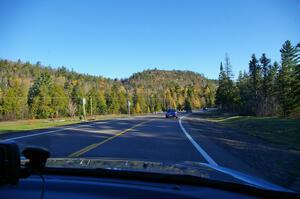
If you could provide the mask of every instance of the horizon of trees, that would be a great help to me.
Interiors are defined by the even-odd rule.
[[[296,117],[300,117],[300,43],[294,46],[292,44],[288,39],[282,46],[280,50],[281,56],[281,63],[275,62],[271,63],[271,61],[264,52],[259,59],[253,53],[249,62],[249,68],[248,72],[244,71],[239,73],[238,79],[234,82],[228,55],[225,56],[225,63],[220,63],[219,84],[216,93],[216,105],[224,111],[234,112],[245,115],[264,116],[273,116]]]
[[[83,115],[82,99],[86,97],[86,112],[89,114],[128,114],[128,100],[131,104],[130,109],[130,113],[136,114],[163,111],[169,108],[176,108],[180,110],[187,109],[200,108],[206,106],[213,106],[216,86],[214,81],[207,80],[199,74],[189,71],[182,71],[146,70],[142,72],[134,74],[129,78],[120,80],[81,74],[69,70],[64,67],[56,69],[41,66],[41,63],[31,64],[29,62],[23,63],[19,60],[16,62],[5,60],[0,60],[0,120],[26,119],[35,118],[54,118],[70,116],[73,117]]]

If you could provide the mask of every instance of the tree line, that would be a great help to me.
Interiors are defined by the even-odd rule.
[[[281,63],[275,62],[271,63],[271,58],[270,60],[264,52],[258,59],[254,53],[250,58],[248,72],[240,72],[236,81],[234,81],[230,62],[227,54],[224,63],[220,63],[219,84],[216,93],[216,105],[225,111],[237,112],[244,115],[267,116],[285,116],[300,117],[300,43],[297,45],[293,45],[288,39],[282,46],[280,50],[281,56]]]
[[[215,82],[208,80],[198,73],[187,71],[146,70],[142,72],[134,74],[129,79],[111,79],[100,76],[95,76],[77,73],[64,67],[60,67],[56,69],[42,66],[40,62],[33,64],[28,62],[24,63],[20,60],[16,62],[1,59],[0,62],[0,119],[3,120],[35,118],[54,118],[70,116],[73,117],[83,115],[83,98],[86,98],[86,112],[89,114],[127,114],[129,111],[134,114],[149,113],[164,111],[168,108],[176,108],[180,110],[199,108],[206,106],[213,106],[215,94],[216,86]],[[131,105],[129,110],[128,101]]]

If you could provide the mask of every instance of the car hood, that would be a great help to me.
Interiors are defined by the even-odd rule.
[[[256,187],[262,189],[278,191],[289,192],[293,192],[288,189],[274,184],[264,180],[244,173],[220,166],[216,166],[205,163],[186,161],[177,163],[171,162],[158,162],[152,161],[138,160],[103,158],[49,158],[46,163],[46,167],[51,168],[61,168],[92,169],[103,169],[136,172],[161,173],[166,174],[185,175],[194,176],[207,179],[212,180],[235,183],[247,185]]]

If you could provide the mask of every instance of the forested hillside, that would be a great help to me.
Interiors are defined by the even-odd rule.
[[[86,107],[87,114],[109,114],[128,113],[128,101],[130,101],[130,113],[146,113],[162,111],[168,108],[186,109],[197,108],[213,105],[216,87],[214,82],[206,79],[199,74],[188,71],[178,71],[148,70],[134,74],[128,79],[119,80],[77,73],[62,67],[56,69],[49,67],[43,67],[39,62],[35,64],[4,60],[0,60],[0,116],[1,120],[37,118],[50,118],[66,116],[79,116],[83,114],[82,98],[85,98],[87,102]]]
[[[280,50],[281,56],[280,62],[274,61],[273,64],[264,52],[259,58],[254,54],[252,54],[249,64],[249,71],[240,72],[237,81],[234,81],[230,63],[228,56],[226,56],[224,64],[220,64],[219,85],[216,94],[216,103],[222,110],[236,112],[247,115],[264,116],[271,116],[300,117],[300,43],[297,45],[293,45],[288,39],[282,46]]]

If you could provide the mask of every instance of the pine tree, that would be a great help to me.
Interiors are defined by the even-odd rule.
[[[230,59],[227,53],[226,52],[225,59],[225,73],[227,78],[229,79],[233,79],[232,67],[230,61]]]
[[[104,114],[108,113],[107,112],[107,104],[106,102],[104,93],[102,91],[98,91],[96,97],[95,96],[96,100],[96,103],[95,101],[97,112],[97,113]]]
[[[25,113],[27,112],[26,103],[26,92],[19,79],[15,79],[10,82],[9,88],[5,91],[3,95],[2,110],[2,114],[4,115],[5,119],[19,119],[23,118]]]
[[[232,79],[233,76],[230,61],[228,56],[226,53],[225,60],[225,71],[223,68],[222,61],[220,65],[219,81],[219,85],[216,92],[216,103],[221,109],[229,111],[233,111],[236,108],[237,92],[236,88]]]
[[[188,96],[185,100],[184,108],[186,112],[187,110],[188,112],[192,110],[192,108],[191,99],[189,99]]]
[[[115,83],[112,87],[108,97],[108,107],[109,113],[116,114],[120,113],[120,105],[118,99],[118,88],[116,84]]]
[[[225,97],[225,83],[226,75],[224,71],[222,61],[220,64],[220,70],[219,77],[218,81],[219,85],[216,92],[216,103],[220,108],[224,108],[223,107],[226,102]]]
[[[281,66],[279,70],[278,85],[279,83],[279,101],[281,108],[282,114],[285,116],[289,115],[295,107],[294,101],[295,93],[293,93],[293,83],[295,82],[295,78],[297,63],[297,48],[293,47],[290,41],[288,39],[283,45],[280,51],[281,53],[281,62],[282,62]]]
[[[146,103],[144,89],[142,88],[137,88],[134,90],[133,101],[135,109],[135,111],[139,111],[135,113],[146,113],[148,108]]]
[[[76,82],[72,89],[71,96],[72,102],[77,105],[76,106],[77,113],[79,116],[83,115],[82,101],[85,96],[84,93],[83,87],[81,83],[77,82]]]
[[[123,86],[119,89],[118,94],[118,101],[120,105],[120,113],[125,114],[129,113],[128,112],[126,92],[125,88]]]
[[[295,57],[296,65],[295,72],[294,76],[293,89],[294,108],[293,113],[295,116],[300,117],[300,42],[299,42],[296,47],[296,59]]]
[[[259,105],[261,105],[261,69],[257,60],[255,54],[253,54],[249,63],[249,76],[250,80],[251,100],[252,112],[257,115],[261,109],[260,109]]]
[[[271,65],[270,64],[271,60],[266,57],[265,53],[263,53],[260,59],[261,68],[262,76],[262,83],[260,91],[261,91],[260,96],[261,94],[262,109],[262,113],[263,115],[267,114],[267,110],[269,106],[269,99],[271,96],[272,80],[270,74]]]
[[[276,114],[278,111],[278,103],[276,91],[277,90],[276,85],[276,84],[278,73],[279,64],[275,61],[272,66],[271,64],[267,76],[267,82],[268,98],[267,113],[268,116],[276,115]]]
[[[69,99],[67,95],[66,95],[62,86],[55,84],[54,83],[53,90],[49,91],[51,92],[52,103],[51,101],[51,107],[52,107],[54,111],[55,117],[60,117],[58,116],[62,115],[66,116],[68,111],[67,111]]]
[[[52,107],[51,106],[51,91],[53,87],[53,84],[50,76],[49,73],[42,73],[40,76],[29,89],[28,98],[28,103],[31,113],[32,117],[43,118],[47,118],[52,115],[54,111]]]
[[[248,73],[244,72],[243,74],[240,70],[240,73],[236,84],[238,89],[240,100],[239,104],[238,105],[240,114],[247,115],[252,114],[251,93],[250,85],[251,87],[250,80]]]
[[[95,86],[91,88],[87,94],[87,110],[90,115],[95,114],[99,113],[98,112],[96,106],[97,108],[97,89]]]
[[[159,99],[158,94],[155,94],[154,97],[154,112],[157,112],[162,110],[162,106]]]

